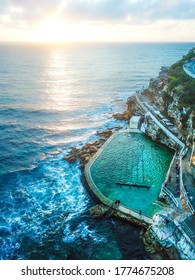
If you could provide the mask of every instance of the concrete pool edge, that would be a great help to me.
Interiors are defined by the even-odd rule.
[[[127,129],[122,131],[114,133],[112,135],[97,152],[89,161],[85,166],[84,173],[88,186],[90,190],[101,203],[105,205],[110,207],[111,206],[114,211],[114,215],[118,217],[122,218],[128,221],[131,221],[139,225],[146,226],[152,224],[152,218],[142,214],[140,216],[140,213],[125,206],[121,205],[118,207],[114,205],[114,201],[109,199],[102,194],[102,193],[95,184],[91,176],[91,172],[90,169],[94,162],[100,155],[109,144],[116,135],[119,134],[123,133],[132,132],[132,130]],[[142,133],[141,131],[135,130],[134,133]]]

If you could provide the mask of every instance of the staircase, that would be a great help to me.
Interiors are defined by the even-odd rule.
[[[105,213],[104,217],[107,219],[113,215],[114,214],[114,210],[111,208],[110,207],[106,213]]]

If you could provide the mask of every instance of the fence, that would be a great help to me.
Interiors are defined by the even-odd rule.
[[[188,208],[191,212],[193,215],[195,212],[195,211],[189,199],[189,197],[187,193],[185,188],[184,187],[182,175],[182,159],[180,156],[180,187],[182,190],[186,204],[187,204]]]
[[[171,162],[168,170],[166,176],[165,180],[162,186],[161,192],[162,192],[167,195],[169,196],[169,197],[177,208],[178,208],[179,205],[178,202],[171,192],[165,187],[165,184],[168,180],[170,173],[173,163],[174,162],[176,157],[176,153],[175,153]]]
[[[169,196],[169,197],[177,208],[178,208],[179,205],[178,202],[171,192],[164,186],[164,185],[163,183],[162,192],[164,193]]]
[[[189,166],[191,167],[192,161],[193,156],[195,147],[195,143],[193,143],[192,152],[191,153]]]

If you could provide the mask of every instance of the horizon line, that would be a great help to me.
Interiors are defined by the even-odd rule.
[[[143,43],[147,44],[154,43],[166,43],[164,44],[172,43],[170,44],[177,43],[188,43],[195,44],[195,41],[66,41],[62,42],[42,41],[0,41],[0,44],[7,43],[12,43],[23,44],[21,43],[28,44],[42,44],[44,45],[49,44],[54,45],[71,44],[108,44],[123,44],[128,43],[126,44]]]

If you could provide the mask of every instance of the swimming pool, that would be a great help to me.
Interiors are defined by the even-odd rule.
[[[112,200],[120,200],[121,204],[136,211],[141,212],[150,217],[155,213],[161,209],[162,205],[158,201],[158,197],[168,169],[173,156],[173,151],[166,147],[151,140],[142,133],[132,133],[125,132],[121,133],[117,133],[99,154],[95,159],[90,168],[91,176],[98,189],[108,198]],[[145,188],[140,188],[133,186],[115,184],[118,182],[125,184],[134,184],[147,186],[151,187],[149,189]]]

